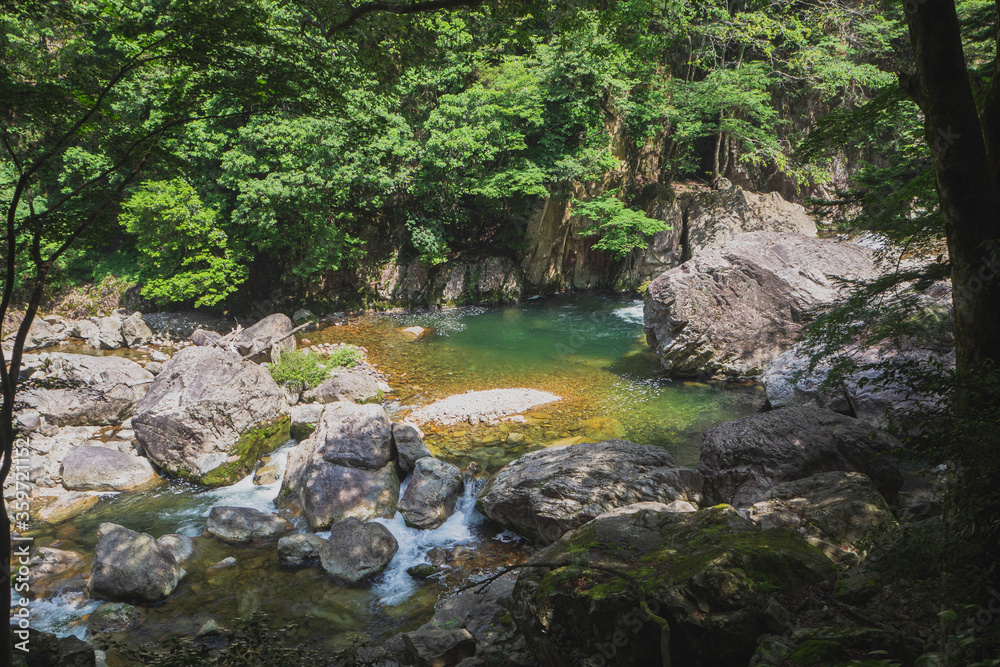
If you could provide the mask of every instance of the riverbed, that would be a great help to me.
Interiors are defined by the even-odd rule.
[[[387,375],[393,390],[385,404],[393,420],[404,420],[414,409],[453,394],[471,390],[523,387],[555,393],[561,399],[529,411],[521,419],[490,424],[421,425],[434,455],[462,467],[474,460],[490,474],[525,452],[549,446],[616,437],[666,448],[684,465],[696,465],[699,434],[709,426],[757,411],[764,399],[756,386],[720,386],[668,379],[642,338],[642,306],[640,301],[588,294],[543,298],[516,305],[359,316],[301,336],[313,344],[331,342],[364,345],[372,362]],[[276,628],[295,621],[294,638],[311,639],[334,649],[363,634],[378,640],[423,624],[432,615],[435,602],[469,578],[527,558],[532,546],[486,521],[473,507],[479,486],[470,484],[451,519],[433,532],[407,528],[399,516],[384,522],[401,546],[389,569],[371,584],[355,588],[335,585],[320,568],[286,569],[280,566],[274,544],[252,547],[227,545],[204,534],[207,515],[213,505],[237,505],[272,511],[281,480],[265,486],[254,485],[251,476],[230,487],[208,490],[173,481],[147,493],[107,494],[98,507],[79,518],[35,534],[35,546],[52,546],[92,557],[98,524],[109,520],[158,537],[169,532],[195,537],[195,557],[184,566],[189,573],[169,600],[145,608],[145,621],[129,634],[129,641],[155,641],[172,634],[191,635],[208,619],[230,628],[237,617],[265,611]],[[38,629],[85,636],[87,615],[99,605],[83,593],[90,562],[64,579],[33,605],[33,623]],[[406,574],[407,567],[428,561],[433,548],[444,550],[446,567],[440,575],[421,581]],[[293,439],[271,457],[282,469]],[[208,567],[231,555],[237,565],[213,571]],[[402,330],[416,326],[427,329],[419,338]]]

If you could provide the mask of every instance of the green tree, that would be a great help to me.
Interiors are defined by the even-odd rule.
[[[573,206],[574,213],[590,219],[594,222],[580,233],[585,236],[597,235],[601,238],[592,247],[609,252],[616,259],[622,259],[638,248],[644,248],[648,245],[649,237],[668,228],[665,222],[649,218],[640,211],[627,208],[617,197],[615,191],[609,191],[589,202],[575,202]]]
[[[123,204],[120,220],[128,232],[136,236],[139,250],[149,259],[143,265],[143,296],[165,303],[193,300],[195,307],[215,304],[236,289],[246,276],[245,268],[234,257],[225,234],[217,225],[218,214],[215,210],[205,207],[195,190],[181,179],[168,181],[146,181]]]

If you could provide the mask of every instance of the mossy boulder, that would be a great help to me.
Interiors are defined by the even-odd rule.
[[[281,445],[289,438],[290,414],[284,394],[264,368],[243,360],[237,355],[217,348],[189,347],[176,354],[156,377],[149,390],[136,406],[132,422],[138,441],[151,460],[168,473],[210,486],[230,485],[250,472],[259,458]]]
[[[831,562],[795,532],[779,529],[762,533],[727,504],[689,513],[663,512],[643,509],[633,513],[601,516],[536,553],[527,563],[535,565],[567,563],[560,567],[530,567],[523,570],[514,591],[511,608],[513,619],[541,664],[567,667],[602,659],[611,664],[658,665],[668,656],[676,664],[724,665],[745,664],[753,654],[759,637],[775,625],[773,593],[789,593],[812,587],[831,587],[837,571]],[[640,586],[647,602],[644,610],[636,586]],[[624,576],[591,567],[595,565],[628,575]],[[660,621],[669,625],[668,633]]]

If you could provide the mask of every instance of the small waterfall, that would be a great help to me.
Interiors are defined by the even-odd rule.
[[[451,548],[458,545],[472,546],[476,540],[472,529],[485,518],[475,508],[476,498],[485,482],[481,480],[466,480],[464,492],[457,500],[455,510],[445,523],[435,529],[425,530],[408,527],[399,512],[391,519],[377,519],[376,521],[386,526],[397,540],[400,548],[372,590],[382,604],[391,605],[400,603],[415,591],[419,583],[406,573],[407,569],[415,565],[429,562],[427,552],[434,547]],[[401,487],[401,496],[408,484],[407,479]]]
[[[642,301],[638,301],[629,306],[616,309],[613,312],[614,315],[630,323],[643,324],[644,320],[643,315],[643,310],[644,306]]]

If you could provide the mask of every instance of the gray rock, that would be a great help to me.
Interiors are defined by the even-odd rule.
[[[189,347],[176,354],[156,378],[134,411],[133,426],[138,442],[150,458],[164,470],[210,485],[231,484],[250,472],[259,457],[270,452],[288,439],[289,410],[281,390],[264,368],[217,348]]]
[[[403,634],[403,641],[418,667],[442,667],[456,665],[463,660],[474,656],[476,649],[476,640],[466,629],[451,630],[443,629],[420,629],[416,631]]]
[[[380,392],[377,382],[372,378],[364,374],[339,371],[333,373],[330,377],[313,389],[304,392],[302,397],[305,401],[326,404],[341,401],[366,402],[378,399]]]
[[[510,660],[513,654],[525,651],[524,641],[510,620],[511,597],[517,578],[517,572],[509,572],[480,589],[468,589],[439,602],[432,619],[417,631],[423,636],[432,631],[464,629],[476,640],[476,656],[501,664],[517,664]]]
[[[121,348],[125,342],[121,332],[122,320],[119,316],[113,315],[114,316],[103,317],[96,320],[97,330],[87,341],[93,347],[105,350],[111,350]]]
[[[892,435],[854,419],[816,407],[794,407],[771,411],[720,424],[705,433],[701,449],[701,471],[715,500],[746,507],[764,498],[767,491],[777,484],[807,477],[820,472],[860,472],[869,476],[883,495],[891,501],[902,484],[902,475],[890,451],[901,446]]]
[[[644,307],[644,326],[648,344],[657,352],[664,368],[678,375],[708,375],[739,378],[758,377],[768,363],[795,343],[809,309],[836,299],[841,289],[832,276],[851,278],[874,278],[877,274],[871,251],[856,245],[786,233],[754,232],[737,236],[721,246],[712,246],[682,265],[664,273],[650,284]]]
[[[85,562],[81,556],[75,552],[49,547],[37,547],[28,562],[28,588],[25,592],[37,599],[44,599],[56,593],[67,586],[67,580],[86,571]]]
[[[158,350],[154,350],[150,353],[150,357],[153,362],[164,363],[170,360],[170,355],[167,354]]]
[[[686,215],[684,260],[699,256],[707,247],[721,244],[743,233],[752,232],[784,232],[816,237],[817,231],[815,223],[802,206],[785,200],[778,192],[761,193],[747,192],[737,185],[728,189],[699,192],[681,196]]]
[[[223,336],[217,332],[198,328],[194,330],[188,339],[196,346],[209,347],[214,347],[216,343],[222,340]]]
[[[856,547],[859,541],[895,523],[895,519],[884,499],[867,476],[856,472],[827,472],[770,487],[764,494],[765,499],[747,508],[747,517],[755,522],[764,530],[783,528],[796,530],[811,544],[837,563],[854,564],[863,554]]]
[[[41,318],[36,317],[32,322],[25,340],[24,349],[26,351],[44,348],[56,345],[62,340],[66,340],[68,332],[66,327],[55,327]],[[16,329],[8,336],[6,340],[11,341],[16,337]]]
[[[149,343],[153,337],[153,333],[143,319],[141,314],[136,312],[122,320],[120,331],[124,342],[126,346],[132,348]]]
[[[145,364],[144,368],[154,376],[158,375],[162,372],[164,365],[160,362],[150,361]]]
[[[504,527],[547,544],[609,510],[638,502],[649,501],[667,503],[677,500],[685,500],[697,505],[702,499],[702,478],[698,471],[677,467],[673,458],[665,449],[619,440],[551,447],[524,455],[501,469],[488,483],[479,496],[478,505],[482,512]]]
[[[166,534],[157,539],[157,542],[172,553],[176,562],[182,564],[190,559],[194,553],[194,541],[189,537],[178,534]]]
[[[278,537],[294,530],[294,526],[285,519],[273,514],[265,513],[255,509],[249,508],[225,506],[216,506],[211,509],[207,522],[207,529],[209,533],[229,542],[243,543],[274,538]]]
[[[240,354],[245,356],[260,353],[273,361],[281,350],[296,350],[296,341],[294,336],[287,336],[294,328],[291,320],[285,315],[278,312],[262,319],[253,325],[245,329],[234,339]],[[274,342],[274,351],[269,350]]]
[[[756,650],[758,637],[769,630],[772,614],[766,611],[767,594],[794,595],[811,587],[830,587],[837,577],[837,568],[800,536],[790,531],[760,532],[730,506],[718,506],[691,513],[662,512],[643,510],[626,515],[599,517],[532,555],[527,564],[570,561],[603,564],[640,578],[649,611],[669,623],[669,637],[640,606],[639,595],[628,580],[609,572],[577,567],[522,569],[513,592],[509,611],[539,664],[561,667],[598,663],[610,656],[617,665],[661,665],[668,660],[675,665],[744,665]]]
[[[329,539],[319,547],[320,562],[324,570],[338,578],[353,582],[358,582],[380,573],[391,560],[398,549],[398,543],[386,527],[380,524],[372,522],[365,523],[355,518],[349,518],[337,522],[331,527]]]
[[[97,336],[100,330],[97,324],[88,319],[81,319],[72,323],[69,329],[69,335],[78,339],[88,340]]]
[[[214,570],[218,570],[228,568],[236,565],[237,561],[236,557],[230,556],[219,561],[207,569]]]
[[[153,375],[134,362],[124,358],[54,353],[47,357],[48,378],[60,388],[29,388],[18,395],[27,410],[41,414],[48,423],[58,426],[73,426],[95,424],[119,424],[131,414],[136,404],[146,392],[153,379]]]
[[[420,431],[413,425],[405,423],[392,423],[392,438],[398,454],[398,465],[405,475],[412,472],[416,461],[423,457],[432,455],[422,439]]]
[[[146,487],[156,482],[158,478],[153,468],[147,459],[104,447],[80,446],[72,449],[63,461],[61,474],[63,479],[63,484],[67,489],[79,491],[125,491]]]
[[[303,440],[313,433],[322,416],[324,405],[315,403],[301,403],[291,407],[291,436],[299,440]]]
[[[315,320],[316,316],[312,312],[307,309],[302,308],[295,312],[292,318],[293,322],[297,325],[299,325],[311,320]]]
[[[327,407],[315,432],[290,452],[279,500],[302,510],[312,531],[324,529],[333,522],[349,517],[366,520],[377,517],[391,517],[395,514],[399,493],[399,483],[392,457],[390,424],[382,406],[339,403]]]
[[[454,510],[457,499],[464,487],[461,471],[455,465],[430,457],[423,457],[416,461],[416,466],[398,508],[408,526],[424,529],[433,529],[444,523]]]
[[[148,534],[141,534],[114,523],[102,523],[98,530],[98,539],[88,587],[94,596],[105,599],[146,603],[158,602],[171,594],[185,573],[176,561],[173,553],[167,546],[159,543]]]
[[[279,560],[282,565],[289,567],[299,567],[311,564],[319,558],[319,549],[326,541],[312,533],[298,533],[280,538],[278,542],[278,550]]]

